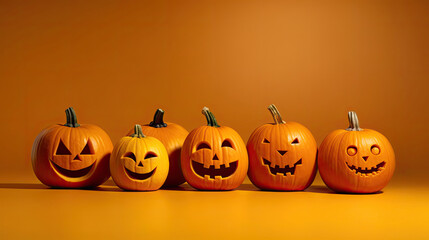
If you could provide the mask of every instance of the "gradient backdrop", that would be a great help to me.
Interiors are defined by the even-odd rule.
[[[200,109],[207,105],[215,114],[220,124],[235,128],[246,141],[256,127],[272,120],[266,107],[273,102],[277,105],[286,121],[297,121],[309,128],[319,144],[331,130],[347,127],[347,110],[356,110],[362,127],[378,130],[390,139],[397,155],[397,169],[393,181],[409,181],[424,176],[429,166],[427,148],[429,112],[428,104],[429,74],[429,1],[268,1],[156,1],[152,2],[80,1],[0,1],[0,72],[1,86],[0,151],[4,154],[0,161],[0,178],[4,181],[11,179],[34,179],[30,162],[30,153],[33,140],[42,129],[51,124],[65,122],[64,110],[71,105],[76,109],[79,122],[97,124],[107,131],[114,143],[136,123],[149,123],[156,108],[163,108],[166,112],[166,120],[181,124],[189,130],[206,123]]]
[[[282,238],[335,239],[429,239],[428,177],[429,101],[429,1],[172,1],[0,1],[0,153],[0,239],[124,239],[189,239],[196,236],[200,239]],[[200,109],[207,105],[214,113],[220,124],[235,128],[246,141],[255,128],[272,120],[266,107],[275,103],[286,121],[300,122],[311,130],[319,145],[327,134],[336,129],[347,127],[347,111],[357,111],[362,127],[378,130],[390,139],[397,157],[397,169],[392,181],[382,194],[364,195],[331,194],[318,177],[312,187],[302,192],[284,193],[259,191],[247,181],[237,191],[221,192],[198,192],[186,186],[178,190],[164,190],[146,193],[120,191],[111,180],[97,190],[72,190],[48,189],[39,183],[32,171],[30,153],[34,139],[43,128],[56,123],[65,123],[65,108],[75,107],[79,122],[96,124],[105,129],[115,143],[137,123],[149,123],[156,108],[164,108],[166,120],[180,124],[189,130],[206,123]]]

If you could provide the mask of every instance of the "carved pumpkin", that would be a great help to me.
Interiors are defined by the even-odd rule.
[[[255,130],[250,137],[247,144],[247,148],[249,156],[249,170],[248,175],[253,184],[262,189],[269,190],[304,190],[313,182],[316,172],[317,143],[309,130],[299,123],[283,121],[278,110],[274,105],[270,105],[268,108],[274,119],[275,124],[265,124]]]
[[[318,163],[320,175],[327,186],[337,192],[360,193],[371,193],[379,191],[387,185],[393,174],[395,167],[395,158],[393,149],[387,138],[378,132],[373,130],[360,128],[356,113],[351,111],[348,116],[350,126],[345,130],[337,130],[329,134],[322,143],[319,149],[319,154]]]
[[[188,135],[183,145],[181,156],[181,164],[184,176],[187,182],[195,188],[202,190],[230,190],[239,186],[243,181],[246,175],[248,168],[248,158],[245,145],[239,134],[231,128],[224,126],[219,126],[214,116],[205,106],[202,111],[207,120],[207,126],[202,126],[195,129]]]
[[[167,177],[169,166],[168,154],[162,143],[157,139],[153,137],[145,136],[142,132],[141,126],[137,124],[134,129],[134,135],[123,137],[114,147],[110,161],[110,168],[112,177],[115,183],[121,188],[127,190],[142,191],[157,190],[163,185]]]
[[[169,172],[166,180],[165,181],[164,186],[176,186],[181,184],[185,182],[180,165],[180,153],[183,143],[189,132],[181,126],[177,124],[163,121],[164,112],[162,109],[158,109],[155,113],[154,118],[152,122],[146,125],[142,126],[142,131],[145,135],[154,137],[161,141],[165,147],[168,153],[169,161]],[[128,134],[129,135],[133,134],[135,130],[131,130]]]
[[[102,129],[97,126],[88,124],[78,124],[76,115],[72,107],[66,110],[67,122],[65,125],[59,124],[51,126],[43,130],[37,137],[33,145],[31,157],[34,172],[39,180],[44,184],[53,187],[75,188],[90,187],[98,186],[106,181],[110,177],[109,166],[109,159],[113,146],[109,137]]]

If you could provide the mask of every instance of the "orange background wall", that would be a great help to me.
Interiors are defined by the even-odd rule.
[[[428,104],[429,50],[429,1],[308,1],[138,1],[134,2],[104,1],[0,1],[0,109],[1,113],[0,122],[0,181],[26,181],[35,178],[31,168],[30,153],[33,140],[42,129],[51,124],[65,122],[65,109],[71,105],[76,109],[79,122],[97,124],[107,131],[114,143],[136,123],[149,123],[156,108],[166,109],[166,120],[179,123],[189,130],[206,123],[200,109],[207,105],[215,114],[220,124],[232,127],[240,133],[245,141],[256,127],[272,120],[266,107],[273,102],[277,105],[286,121],[297,121],[308,127],[313,133],[319,144],[331,130],[347,127],[347,110],[354,110],[358,113],[362,127],[379,130],[390,139],[397,156],[397,169],[393,180],[398,182],[417,180],[425,174],[429,166],[427,148],[429,112]]]

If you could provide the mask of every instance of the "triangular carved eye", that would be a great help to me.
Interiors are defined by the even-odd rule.
[[[298,144],[299,142],[298,138],[295,138],[292,142],[292,144]]]
[[[87,155],[94,154],[90,146],[89,146],[90,144],[89,139],[88,141],[80,154],[83,155]]]
[[[135,153],[129,152],[125,154],[124,157],[130,158],[135,161],[136,161],[136,156],[133,154]]]
[[[56,151],[56,155],[71,155],[71,153],[62,141],[60,138],[60,141]]]
[[[263,143],[270,143],[270,141],[268,141],[265,137]]]

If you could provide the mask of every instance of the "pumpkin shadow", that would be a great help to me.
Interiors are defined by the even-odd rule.
[[[110,186],[104,186],[102,185],[97,187],[79,188],[69,188],[55,187],[51,187],[44,185],[40,183],[0,183],[0,189],[20,189],[24,190],[31,189],[36,189],[57,190],[76,190],[97,191],[121,191],[115,184],[114,186],[116,187]]]
[[[322,185],[315,185],[308,187],[304,192],[320,193],[329,194],[348,195],[374,195],[383,193],[383,191],[379,191],[374,193],[350,193],[336,192],[332,190],[326,186]]]
[[[198,190],[190,186],[189,184],[185,183],[178,186],[170,187],[165,186],[167,187],[161,187],[160,191],[161,190],[174,191],[198,191]]]
[[[258,188],[251,184],[242,184],[238,187],[236,189],[228,190],[200,190],[196,189],[189,185],[189,184],[186,183],[175,187],[163,187],[159,190],[176,191],[189,191],[208,192],[219,192],[238,191],[260,191]]]
[[[113,180],[114,179],[110,178],[100,186],[115,186],[116,187],[117,186]]]
[[[246,184],[241,184],[240,186],[235,189],[235,190],[244,191],[261,191],[261,190],[252,184],[248,183],[244,183]]]
[[[49,189],[51,188],[47,186],[39,183],[0,183],[0,189]]]
[[[331,194],[337,194],[337,193],[326,186],[322,185],[313,185],[304,190],[304,192],[318,193]]]

